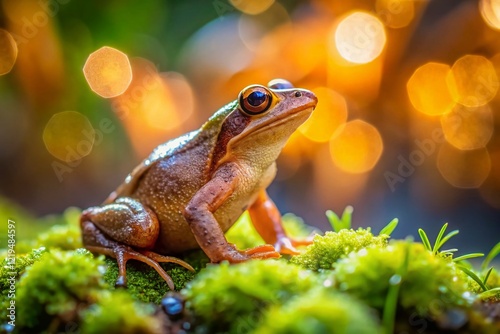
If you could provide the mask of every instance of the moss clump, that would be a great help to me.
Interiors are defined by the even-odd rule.
[[[81,238],[81,232],[79,227],[74,225],[55,225],[46,232],[38,236],[35,242],[35,246],[36,248],[44,246],[45,247],[51,249],[57,248],[63,250],[74,250],[82,247]]]
[[[27,269],[19,281],[17,292],[18,318],[20,327],[34,329],[39,328],[44,330],[55,317],[62,322],[74,321],[78,309],[96,301],[100,290],[104,287],[99,268],[102,263],[100,259],[94,259],[91,253],[83,249],[79,249],[75,251],[67,252],[56,250],[51,250],[45,253],[40,259]]]
[[[341,258],[346,256],[350,253],[371,246],[383,248],[387,243],[389,236],[385,235],[375,236],[371,233],[370,229],[364,229],[360,228],[357,230],[347,229],[343,229],[338,232],[326,232],[324,236],[317,235],[314,239],[314,243],[308,246],[305,251],[301,254],[292,258],[291,262],[299,265],[307,269],[316,271],[322,269],[333,269],[337,261]]]
[[[336,284],[339,289],[355,296],[364,301],[369,305],[378,309],[382,309],[386,300],[390,284],[400,284],[398,304],[405,309],[411,311],[415,310],[419,315],[432,316],[438,315],[445,310],[465,306],[469,302],[462,296],[467,288],[467,284],[454,263],[450,259],[435,255],[425,249],[424,245],[417,243],[408,243],[404,241],[392,242],[388,247],[367,248],[351,254],[337,263],[335,275]],[[405,260],[405,256],[408,256],[408,265],[402,277],[397,275]]]
[[[193,281],[189,283],[184,293],[188,300],[188,306],[194,313],[207,332],[213,333],[218,332],[240,333],[256,327],[261,318],[263,312],[269,305],[278,305],[288,300],[297,294],[305,292],[318,284],[318,278],[314,273],[305,271],[299,267],[280,261],[260,261],[256,260],[234,265],[225,263],[215,266],[210,266],[201,272]]]
[[[161,322],[153,316],[156,308],[151,304],[145,304],[134,301],[130,295],[125,291],[121,290],[110,292],[102,291],[97,303],[92,305],[82,312],[83,323],[82,324],[82,334],[116,333],[129,334],[138,333],[162,333],[161,328]]]
[[[320,288],[296,297],[291,300],[287,303],[281,306],[273,306],[266,313],[263,320],[255,331],[254,334],[290,334],[313,333],[352,334],[373,334],[382,333],[380,326],[373,311],[365,305],[345,294],[335,292],[330,289]]]

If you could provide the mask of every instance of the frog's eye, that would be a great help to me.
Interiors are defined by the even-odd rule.
[[[262,86],[251,86],[246,88],[240,93],[239,98],[239,104],[241,108],[246,114],[250,116],[259,115],[264,113],[269,110],[272,103],[273,96],[269,90]]]

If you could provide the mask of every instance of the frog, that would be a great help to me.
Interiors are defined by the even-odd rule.
[[[126,287],[126,263],[130,260],[141,261],[154,268],[173,291],[175,287],[172,279],[159,263],[167,262],[177,264],[193,272],[192,266],[175,256],[200,247],[212,263],[228,262],[237,263],[253,259],[267,259],[278,258],[283,254],[299,254],[298,247],[312,243],[312,236],[300,239],[290,237],[284,229],[280,212],[266,191],[276,175],[276,160],[287,141],[300,125],[307,120],[319,101],[313,92],[302,88],[296,88],[288,81],[281,79],[273,79],[266,85],[253,84],[242,89],[235,100],[229,103],[216,112],[198,129],[156,147],[101,204],[84,210],[80,217],[83,244],[90,252],[107,255],[116,259],[118,267],[117,287]],[[266,244],[247,249],[241,250],[226,240],[225,233],[247,210],[253,225]]]

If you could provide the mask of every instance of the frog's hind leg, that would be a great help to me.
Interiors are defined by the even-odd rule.
[[[195,271],[190,265],[179,259],[157,254],[148,250],[153,247],[159,233],[159,225],[158,220],[154,212],[133,199],[129,198],[120,198],[114,203],[88,209],[82,213],[81,219],[82,239],[86,248],[93,252],[107,255],[116,258],[119,270],[119,275],[116,282],[116,286],[126,286],[126,264],[128,260],[134,259],[145,263],[154,268],[167,283],[170,289],[174,290],[173,280],[157,262],[169,262],[176,263],[192,271]]]
[[[273,245],[277,251],[283,254],[290,254],[294,255],[301,253],[296,247],[312,244],[312,236],[304,239],[295,239],[288,237],[282,225],[281,215],[274,203],[268,196],[265,190],[262,190],[253,204],[248,209],[254,227],[264,240],[265,242]]]

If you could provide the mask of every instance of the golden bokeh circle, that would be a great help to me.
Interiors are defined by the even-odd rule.
[[[377,0],[375,6],[377,14],[388,27],[393,28],[402,28],[406,26],[413,20],[415,11],[414,7],[414,1],[388,0]]]
[[[0,76],[9,73],[12,69],[17,59],[18,51],[17,45],[14,39],[10,33],[4,29],[0,29]]]
[[[445,138],[453,146],[461,150],[470,150],[485,147],[493,135],[494,124],[493,123],[493,114],[489,105],[485,105],[474,108],[465,107],[461,105],[457,105],[451,112],[441,116],[441,124]]]
[[[64,111],[53,115],[47,123],[43,132],[43,141],[46,148],[53,157],[66,162],[72,162],[80,159],[91,153],[94,144],[95,136],[95,130],[87,117],[80,113],[75,111]]]
[[[410,78],[407,83],[407,92],[411,103],[415,109],[428,115],[440,115],[451,111],[455,103],[448,89],[446,79],[450,70],[450,66],[441,63],[429,62],[419,67]]]
[[[496,30],[500,30],[500,0],[479,0],[479,9],[482,17],[486,24],[492,28]]]
[[[313,90],[318,98],[319,103],[312,114],[307,121],[298,128],[301,133],[310,140],[316,142],[327,142],[331,137],[338,127],[345,123],[347,118],[347,105],[343,96],[328,88],[324,87],[320,87]]]
[[[456,61],[453,65],[447,77],[447,81],[448,87],[453,98],[456,102],[468,107],[477,107],[485,104],[492,100],[498,91],[499,83],[495,69],[492,63],[486,57],[475,55],[465,55]]]
[[[90,54],[83,68],[84,75],[91,89],[97,94],[105,98],[110,98],[118,96],[124,93],[129,86],[132,80],[132,69],[127,55],[117,49],[105,46]]]
[[[448,143],[444,143],[440,148],[437,158],[437,167],[443,178],[451,185],[458,188],[478,188],[485,180],[490,172],[491,164],[489,153],[484,147],[476,150],[470,150],[466,151],[458,149]]]
[[[381,136],[379,132],[373,125],[361,120],[353,120],[345,124],[339,128],[330,141],[330,154],[335,164],[341,169],[350,173],[363,173],[371,170],[377,163],[383,151],[383,144]]]
[[[386,44],[386,35],[383,23],[374,15],[364,12],[355,12],[343,18],[338,24],[334,32],[334,40],[335,46],[341,56],[348,61],[357,64],[363,64],[371,62],[381,54]]]
[[[246,14],[255,15],[259,14],[267,10],[276,1],[272,0],[229,0],[230,4],[240,11]]]

